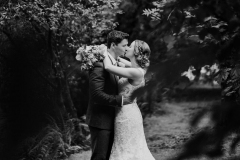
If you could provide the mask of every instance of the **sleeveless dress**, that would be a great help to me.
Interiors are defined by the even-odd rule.
[[[114,126],[114,139],[113,146],[111,151],[110,160],[155,160],[155,159],[148,148],[145,137],[143,125],[143,119],[139,108],[137,104],[135,99],[133,103],[131,104],[125,105],[121,107],[123,108],[117,108],[116,111],[116,116]],[[129,83],[127,78],[122,78],[118,81],[119,93],[120,95],[129,96],[137,89],[141,87],[145,85],[144,77],[142,82],[138,85],[134,86]],[[138,69],[143,73],[143,78],[144,76],[144,72],[142,69]]]

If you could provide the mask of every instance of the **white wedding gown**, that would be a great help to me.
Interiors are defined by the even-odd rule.
[[[155,159],[148,148],[145,137],[143,126],[143,121],[141,113],[135,98],[134,103],[122,106],[123,107],[116,110],[116,114],[114,130],[114,141],[113,146],[111,151],[110,160],[155,160]],[[120,95],[129,96],[133,93],[133,91],[140,87],[144,86],[145,84],[144,79],[138,86],[134,86],[129,83],[127,78],[122,78],[118,81],[119,93]],[[141,69],[143,73],[144,76],[144,71]]]

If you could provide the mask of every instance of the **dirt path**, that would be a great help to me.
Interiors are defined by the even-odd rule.
[[[179,103],[170,103],[162,104],[162,107],[166,114],[152,117],[146,119],[145,133],[147,138],[148,145],[154,156],[158,160],[164,160],[170,157],[172,157],[181,149],[181,145],[189,138],[191,134],[191,130],[189,126],[189,121],[196,111],[204,107],[208,106],[211,102],[183,102]]]
[[[154,157],[158,160],[166,160],[167,158],[175,156],[177,152],[181,149],[181,145],[189,138],[191,134],[190,130],[188,123],[190,119],[198,109],[209,106],[213,102],[182,102],[180,103],[168,103],[160,104],[162,108],[166,113],[162,115],[155,115],[151,117],[146,118],[144,123],[145,133],[147,139],[148,145]],[[91,151],[90,151],[79,154],[76,154],[71,156],[68,160],[90,160]],[[207,118],[205,122],[207,124]]]

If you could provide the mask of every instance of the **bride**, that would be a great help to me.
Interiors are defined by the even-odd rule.
[[[145,137],[144,132],[143,125],[143,121],[141,113],[136,102],[137,99],[134,99],[132,104],[124,105],[120,108],[116,109],[116,116],[114,126],[114,139],[113,146],[111,151],[110,160],[155,160],[148,148]],[[122,77],[118,82],[119,94],[125,97],[129,98],[134,91],[139,88],[145,85],[144,75],[149,64],[150,49],[147,43],[140,40],[134,40],[131,44],[127,49],[125,56],[129,58],[131,62],[121,58],[117,58],[118,62],[125,64],[125,68],[119,67],[112,65],[107,52],[104,52],[105,57],[104,61],[104,67],[107,71],[120,77]]]

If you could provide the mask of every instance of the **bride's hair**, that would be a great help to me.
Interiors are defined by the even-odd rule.
[[[145,68],[149,66],[150,64],[149,58],[150,56],[151,51],[149,46],[146,42],[139,40],[135,40],[134,53],[136,60],[136,61],[141,68]]]

